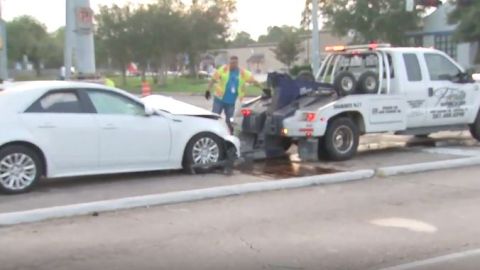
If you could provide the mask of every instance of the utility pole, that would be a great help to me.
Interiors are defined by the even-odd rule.
[[[64,56],[65,79],[66,80],[70,80],[72,75],[71,71],[72,65],[73,50],[74,38],[74,0],[66,0],[66,18],[65,33]]]
[[[94,30],[93,19],[94,15],[93,11],[90,7],[90,0],[76,0],[74,9],[75,19],[75,39],[76,43],[75,50],[75,61],[79,77],[82,76],[87,77],[94,76],[96,72],[95,59],[94,36]]]
[[[314,76],[316,76],[319,71],[320,65],[320,51],[319,53],[320,47],[319,33],[318,12],[318,0],[312,0],[312,23],[313,27],[312,32],[312,51],[311,55],[312,59],[311,60],[313,72]]]
[[[75,63],[79,77],[86,77],[96,75],[94,43],[93,32],[93,12],[90,6],[90,0],[66,0],[66,16],[65,39],[64,61],[66,80],[71,78],[72,57],[75,56]]]
[[[7,44],[7,38],[6,27],[6,23],[3,19],[2,12],[2,0],[0,0],[0,79],[5,80],[9,79],[8,78],[8,65]]]

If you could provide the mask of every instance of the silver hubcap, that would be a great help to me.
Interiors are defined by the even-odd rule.
[[[343,78],[341,82],[342,88],[346,91],[351,91],[353,87],[353,80],[352,82],[351,78],[345,77],[347,78]]]
[[[19,153],[14,153],[4,157],[0,162],[0,183],[4,187],[11,190],[21,190],[26,188],[31,185],[34,181],[37,173],[37,169],[35,164],[32,158],[25,154]]]
[[[194,144],[193,151],[192,156],[193,154],[193,160],[195,164],[210,164],[217,163],[219,160],[220,153],[218,144],[212,139],[207,137],[203,137]]]
[[[352,148],[354,143],[352,130],[349,127],[345,126],[339,126],[335,131],[333,135],[333,143],[335,148],[338,152],[343,154],[349,152]]]

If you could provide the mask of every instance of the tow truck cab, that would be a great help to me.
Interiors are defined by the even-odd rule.
[[[454,130],[470,128],[474,137],[480,139],[480,121],[478,117],[480,102],[480,87],[465,70],[446,54],[438,50],[427,48],[393,48],[386,44],[372,44],[361,46],[335,46],[326,49],[330,52],[323,62],[319,72],[315,77],[318,82],[316,88],[331,88],[336,94],[320,95],[318,89],[306,95],[295,95],[281,108],[264,105],[272,101],[267,98],[260,98],[255,106],[268,106],[271,112],[266,114],[266,124],[278,111],[293,110],[290,114],[280,114],[275,121],[280,123],[275,130],[276,134],[268,134],[298,143],[300,155],[310,160],[312,155],[333,160],[345,160],[351,158],[356,152],[360,135],[368,133],[391,132],[397,134],[425,135],[442,130]],[[243,109],[251,109],[248,105]]]

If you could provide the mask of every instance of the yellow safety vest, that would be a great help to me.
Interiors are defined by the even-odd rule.
[[[114,81],[108,78],[105,78],[105,85],[109,87],[115,87],[115,85]]]
[[[217,70],[213,76],[213,79],[217,81],[215,88],[215,96],[221,99],[223,98],[230,74],[230,70],[228,65],[224,65]],[[245,92],[246,83],[252,82],[253,78],[252,73],[245,69],[240,69],[239,83],[238,96],[241,100],[245,96]]]

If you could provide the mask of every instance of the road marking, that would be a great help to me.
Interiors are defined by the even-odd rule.
[[[433,234],[433,233],[437,232],[437,228],[434,226],[430,224],[420,221],[411,219],[397,218],[390,218],[386,219],[378,219],[370,221],[370,223],[377,226],[386,227],[406,229],[415,232],[429,233]]]
[[[441,154],[459,156],[472,157],[476,156],[480,156],[480,150],[470,150],[451,148],[428,148],[426,149],[422,149],[421,151],[426,153],[435,154]]]
[[[443,263],[466,258],[480,255],[480,249],[476,249],[474,250],[470,250],[462,252],[450,254],[438,257],[413,262],[396,266],[384,268],[378,270],[409,270],[419,268],[419,267],[430,266]]]

